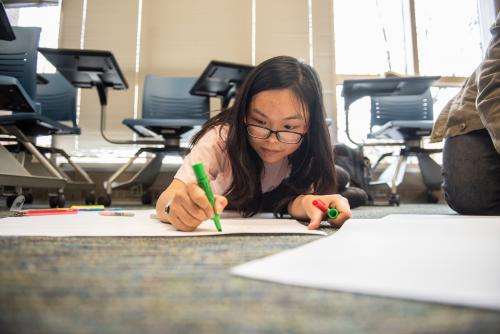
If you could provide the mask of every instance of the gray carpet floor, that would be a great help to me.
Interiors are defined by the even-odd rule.
[[[228,271],[230,267],[317,240],[318,236],[297,235],[190,237],[182,238],[141,237],[137,238],[95,238],[0,237],[0,333],[500,333],[500,313],[477,309],[378,297],[341,292],[302,288],[257,281],[231,276]],[[404,204],[399,207],[364,207],[353,210],[354,218],[379,218],[392,213],[449,214],[453,213],[446,205]],[[325,227],[327,233],[335,233],[336,229]],[[318,254],[318,256],[339,256],[335,254]]]

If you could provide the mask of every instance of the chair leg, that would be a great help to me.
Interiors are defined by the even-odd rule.
[[[118,169],[108,180],[104,182],[104,187],[107,195],[111,197],[112,189],[115,188],[113,185],[114,184],[116,179],[128,169],[144,150],[140,149],[127,161],[127,163]]]
[[[113,189],[125,187],[137,184],[141,185],[145,191],[153,184],[158,175],[161,168],[163,159],[167,153],[159,150],[154,151],[154,157],[147,162],[142,168],[129,179],[122,182],[117,182],[118,177],[123,174],[142,153],[147,151],[149,152],[147,148],[142,148],[124,165],[111,176],[105,183],[106,192],[108,197],[110,197]],[[146,193],[143,197],[143,202],[150,202]]]
[[[35,157],[51,175],[58,178],[63,179],[67,181],[67,177],[63,172],[62,174],[61,170],[54,166],[51,161],[44,156],[41,152],[37,150],[36,146],[31,143],[27,141],[23,141],[19,140],[21,142],[31,155]]]
[[[93,186],[94,184],[93,180],[90,177],[85,170],[82,169],[78,164],[74,163],[72,159],[64,150],[56,148],[49,148],[48,151],[49,152],[53,154],[58,154],[65,158],[68,164],[72,167],[75,172],[89,184]]]
[[[387,152],[389,153],[385,153],[378,158],[376,162],[371,168],[374,170],[377,168],[381,161],[385,159],[386,157],[394,155],[393,154],[393,152]]]
[[[154,182],[159,174],[162,164],[164,158],[166,154],[163,152],[157,152],[141,169],[141,170],[136,173],[131,181],[132,182],[143,185],[143,190],[147,190]]]
[[[376,186],[382,184],[386,184],[390,190],[389,205],[399,205],[400,201],[397,191],[398,186],[403,180],[405,174],[407,161],[407,154],[403,154],[399,156],[397,160],[384,170],[377,181],[371,183],[371,186]]]
[[[418,153],[417,156],[419,164],[420,171],[425,185],[427,189],[428,198],[428,202],[434,203],[438,201],[438,199],[433,193],[433,191],[441,190],[442,178],[442,171],[441,166],[434,161],[429,155],[428,153]]]
[[[397,189],[398,185],[402,183],[406,169],[407,155],[400,155],[398,159],[387,168],[382,173],[379,178],[378,183],[385,182],[390,188],[392,194],[397,194]]]

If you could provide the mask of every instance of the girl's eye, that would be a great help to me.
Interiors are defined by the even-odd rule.
[[[265,121],[258,119],[254,118],[254,122],[260,125],[265,125],[266,123]]]
[[[297,128],[297,126],[290,125],[286,125],[283,127],[287,130],[293,130]]]

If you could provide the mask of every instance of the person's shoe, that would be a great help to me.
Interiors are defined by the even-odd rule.
[[[368,199],[368,195],[367,194],[363,189],[355,187],[348,187],[339,194],[347,198],[350,206],[352,208],[358,207],[367,204]]]

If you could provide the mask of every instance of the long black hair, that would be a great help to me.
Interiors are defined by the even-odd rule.
[[[308,130],[298,149],[288,157],[291,168],[290,174],[279,187],[279,198],[272,206],[272,210],[276,215],[285,213],[289,202],[299,195],[309,193],[323,194],[334,193],[336,189],[335,173],[333,153],[325,118],[321,84],[317,74],[312,67],[290,56],[279,56],[266,60],[252,70],[240,88],[235,98],[234,104],[208,121],[203,127],[192,139],[192,145],[196,144],[208,130],[218,125],[228,125],[226,147],[232,170],[233,181],[224,195],[228,197],[230,208],[238,210],[244,216],[250,216],[262,210],[264,205],[261,187],[261,174],[263,166],[263,162],[255,151],[250,145],[245,126],[245,117],[249,111],[251,100],[255,95],[262,91],[279,89],[291,89],[304,107],[304,110],[309,113],[308,122]]]

